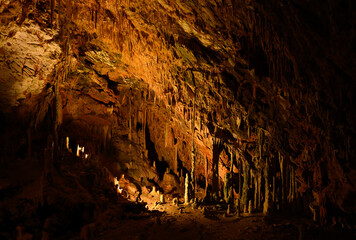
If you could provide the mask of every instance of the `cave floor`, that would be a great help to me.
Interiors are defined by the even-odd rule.
[[[109,230],[102,233],[100,239],[340,239],[338,233],[328,230],[319,228],[308,219],[284,216],[264,217],[261,213],[243,214],[239,217],[235,215],[229,215],[215,206],[209,206],[194,208],[190,205],[185,205],[181,204],[177,206],[168,201],[164,204],[158,204],[150,214],[131,216],[124,220],[120,220],[111,224]]]
[[[211,205],[183,205],[183,198],[179,198],[180,205],[173,205],[172,195],[166,195],[165,203],[159,203],[160,193],[153,191],[142,191],[141,199],[147,204],[148,211],[128,211],[124,210],[128,200],[113,201],[99,200],[104,196],[111,198],[111,194],[102,195],[100,191],[93,187],[92,193],[98,203],[107,205],[105,212],[99,213],[92,223],[88,220],[89,224],[83,227],[79,233],[70,232],[66,233],[67,239],[190,239],[296,239],[301,240],[324,239],[355,239],[355,234],[351,236],[336,227],[321,227],[311,221],[310,217],[298,216],[294,213],[275,215],[266,218],[262,213],[243,214],[239,217],[234,214],[227,215],[223,204]],[[41,195],[40,187],[41,183],[39,176],[41,171],[38,165],[32,167],[22,164],[13,164],[0,173],[2,177],[0,182],[3,198],[0,202],[1,217],[7,216],[6,212],[11,213],[11,216],[26,216],[26,212],[36,212],[38,202],[37,198]],[[89,199],[93,199],[89,194],[85,194],[68,187],[68,183],[77,181],[79,174],[77,170],[89,172],[89,167],[78,162],[71,166],[71,171],[76,172],[75,176],[63,170],[61,175],[53,175],[55,183],[54,188],[46,188],[47,199],[53,199],[52,204],[60,212],[68,208],[69,215],[59,215],[62,217],[48,215],[49,220],[69,221],[71,217],[69,210],[87,204]],[[7,226],[13,224],[27,226],[28,232],[33,232],[34,236],[38,236],[31,227],[33,224],[25,224],[15,218],[7,225],[1,224],[3,232],[3,236],[13,236],[12,232],[5,232]],[[29,214],[27,222],[34,222],[33,214]],[[35,227],[41,229],[43,225],[40,220]],[[8,192],[12,189],[17,191],[12,195]],[[22,209],[28,209],[25,213],[18,212]],[[33,201],[33,205],[23,204]],[[136,206],[135,203],[131,203],[131,208]],[[70,180],[65,183],[65,179]],[[34,218],[38,220],[39,216]]]

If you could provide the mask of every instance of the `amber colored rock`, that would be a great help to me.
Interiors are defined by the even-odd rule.
[[[12,165],[33,167],[32,172],[43,171],[49,176],[54,172],[57,180],[71,175],[70,167],[63,167],[66,162],[83,160],[69,157],[77,145],[84,146],[89,158],[82,164],[99,170],[106,166],[114,176],[126,175],[119,182],[129,199],[137,201],[142,187],[155,187],[165,193],[184,195],[184,177],[189,177],[195,196],[217,204],[224,196],[224,177],[231,174],[234,202],[241,203],[240,211],[249,206],[256,212],[298,211],[314,215],[320,224],[333,223],[350,227],[354,225],[356,187],[355,152],[355,93],[355,4],[351,1],[328,0],[324,2],[280,1],[219,0],[195,1],[168,0],[150,1],[137,0],[77,1],[34,1],[0,0],[0,165],[5,177],[0,179],[0,191],[9,191],[40,180],[33,177],[30,182],[20,170],[11,173]],[[88,187],[92,182],[109,189],[103,179],[97,184],[98,173],[80,173],[77,168],[72,175],[79,174]],[[59,204],[54,193],[44,193],[40,198],[53,205]],[[91,238],[96,226],[88,225],[80,230],[84,238]],[[77,179],[71,189],[80,188],[83,195],[89,194],[80,187],[83,183]],[[68,197],[64,190],[58,189],[61,199]],[[68,150],[65,145],[67,136],[71,139]],[[80,194],[71,203],[77,207]],[[17,227],[18,219],[13,219],[12,225]],[[24,179],[12,180],[17,175]]]

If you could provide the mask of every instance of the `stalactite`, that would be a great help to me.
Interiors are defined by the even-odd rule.
[[[248,202],[249,188],[250,168],[248,164],[244,162],[243,165],[243,171],[244,177],[242,189],[242,193],[241,204],[243,205],[244,209],[246,209],[248,205],[247,206]]]
[[[193,159],[192,162],[192,168],[191,172],[192,178],[191,184],[192,188],[191,186],[192,191],[192,195],[193,199],[195,196],[196,187],[195,189],[196,182],[195,175],[195,161],[196,156],[195,153],[195,148],[192,152],[192,159]]]
[[[66,15],[68,19],[66,20],[70,22],[72,18],[72,0],[67,0],[66,7]]]
[[[290,166],[291,165],[287,164],[286,168],[285,185],[286,191],[285,191],[287,195],[287,202],[290,203],[291,197],[291,180],[290,173],[291,175]]]
[[[233,162],[234,164],[233,154],[231,150],[229,151],[230,153],[230,173],[233,174]]]
[[[254,180],[254,209],[257,209],[258,202],[257,198],[258,200],[258,179],[255,175]]]
[[[128,126],[129,124],[129,131],[128,138],[131,142],[132,140],[132,103],[131,96],[131,92],[130,90],[129,103],[129,121]]]
[[[102,134],[103,140],[103,151],[106,152],[107,148],[107,139],[109,127],[110,126],[106,125],[102,127],[102,132],[103,136]]]
[[[208,159],[209,158],[205,157],[205,195],[204,193],[205,197],[203,198],[207,199],[208,195]]]
[[[144,111],[143,122],[143,132],[142,130],[143,134],[143,149],[146,149],[146,133],[147,117],[147,111],[145,107]]]
[[[294,201],[295,197],[295,170],[292,166],[292,201]]]
[[[175,172],[178,176],[178,169],[179,171],[178,166],[178,144],[177,142],[174,146],[174,169]]]
[[[57,151],[59,149],[57,149],[59,142],[58,143],[59,130],[63,120],[62,107],[62,103],[61,96],[59,92],[59,85],[58,78],[55,84],[55,107],[54,126],[54,141],[56,148]]]
[[[168,146],[167,142],[168,144],[168,130],[169,126],[167,122],[164,128],[164,132],[165,142],[164,140],[165,144],[164,146],[167,147]]]
[[[263,141],[263,133],[261,129],[258,129],[258,138],[259,154],[259,158],[261,161],[262,157]]]
[[[53,29],[54,12],[55,2],[55,1],[56,0],[51,0],[51,25]]]
[[[285,202],[285,184],[284,171],[285,173],[284,168],[284,159],[280,152],[278,154],[280,167],[281,173],[281,202],[282,206],[284,206]]]
[[[261,207],[261,189],[262,177],[262,173],[260,172],[258,176],[258,182],[257,180],[258,185],[258,189],[257,204],[257,208],[260,209]]]
[[[240,160],[239,167],[239,196],[241,200],[242,194],[242,160]]]
[[[219,159],[220,149],[219,151],[220,145],[219,140],[214,140],[213,149],[213,158],[212,163],[213,161],[212,168],[212,188],[213,200],[217,200],[219,195]]]

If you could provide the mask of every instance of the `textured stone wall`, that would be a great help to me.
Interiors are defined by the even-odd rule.
[[[306,3],[298,1],[179,1],[166,0],[152,1],[60,1],[46,2],[1,0],[0,68],[2,69],[0,90],[3,115],[20,122],[23,130],[15,135],[7,129],[2,129],[6,136],[23,137],[22,146],[31,145],[31,134],[44,138],[35,128],[40,125],[46,130],[54,131],[45,121],[54,121],[58,106],[64,116],[59,135],[69,135],[76,141],[86,145],[93,154],[111,154],[120,167],[139,175],[128,162],[132,161],[143,167],[148,161],[154,173],[143,173],[147,177],[159,180],[152,163],[156,161],[163,170],[167,167],[178,177],[191,170],[193,140],[196,147],[195,175],[197,179],[207,177],[217,195],[231,164],[231,154],[236,170],[234,179],[241,179],[242,170],[249,171],[250,178],[245,178],[242,197],[246,205],[249,198],[257,202],[261,199],[273,199],[267,208],[276,209],[286,205],[302,205],[298,199],[304,198],[304,210],[317,209],[321,222],[330,221],[333,216],[347,217],[355,213],[354,201],[355,197],[355,111],[355,67],[354,41],[355,37],[353,11],[356,4],[345,1],[334,1]],[[259,194],[252,197],[252,192],[261,188],[261,184],[265,184]],[[62,105],[54,105],[59,92]],[[15,155],[4,148],[9,158]],[[21,146],[13,146],[14,151],[20,151]]]

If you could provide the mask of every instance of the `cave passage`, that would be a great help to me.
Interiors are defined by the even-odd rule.
[[[356,88],[355,19],[356,1],[326,0],[322,2],[225,0],[187,1],[170,0],[148,1],[140,0],[72,1],[38,0],[34,1],[0,0],[0,239],[268,239],[356,239],[356,153],[355,102]]]

